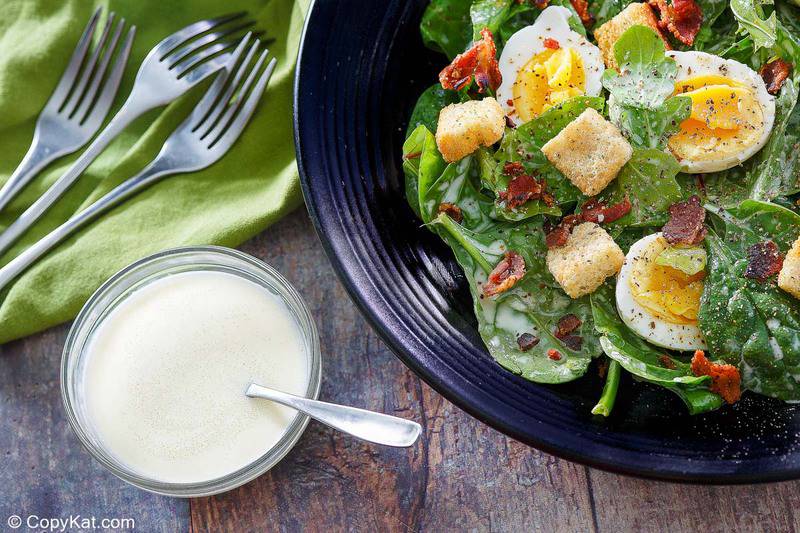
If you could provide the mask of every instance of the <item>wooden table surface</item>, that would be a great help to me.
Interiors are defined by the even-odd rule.
[[[679,485],[628,478],[574,464],[529,448],[474,420],[434,392],[401,364],[363,320],[332,272],[304,210],[299,210],[241,248],[281,270],[305,297],[320,329],[323,357],[322,398],[412,418],[424,426],[423,438],[413,449],[397,450],[361,443],[312,422],[294,450],[271,471],[239,489],[218,496],[187,501],[153,495],[127,485],[104,470],[84,452],[66,423],[60,398],[58,368],[67,326],[59,327],[30,338],[0,347],[0,531],[5,531],[9,515],[66,518],[73,516],[104,518],[134,518],[136,531],[462,531],[782,531],[800,531],[800,481],[764,485],[719,487]]]

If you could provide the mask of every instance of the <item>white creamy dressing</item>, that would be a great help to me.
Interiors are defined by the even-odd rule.
[[[243,394],[250,381],[298,395],[305,395],[309,379],[309,362],[299,327],[283,300],[255,283],[233,274],[207,271],[173,274],[149,283],[126,298],[100,323],[87,348],[84,382],[87,413],[100,439],[122,463],[141,475],[164,482],[187,483],[206,481],[234,472],[259,458],[281,439],[297,412],[268,401],[248,398]]]

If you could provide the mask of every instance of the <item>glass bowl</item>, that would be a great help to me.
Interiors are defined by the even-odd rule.
[[[291,311],[301,331],[310,370],[306,397],[317,399],[319,393],[321,377],[321,357],[318,334],[310,312],[298,293],[281,274],[268,265],[244,253],[223,247],[202,246],[171,249],[150,256],[133,263],[110,278],[89,298],[76,319],[68,335],[61,360],[61,390],[68,421],[82,444],[93,457],[118,477],[131,484],[148,491],[171,496],[186,497],[208,496],[235,488],[261,475],[281,460],[297,442],[308,423],[309,417],[298,413],[278,442],[258,459],[246,466],[223,477],[196,483],[167,483],[140,475],[119,461],[97,436],[87,415],[82,381],[85,368],[86,347],[94,331],[117,305],[135,291],[154,280],[174,274],[193,271],[218,271],[240,276],[263,287],[281,298]]]

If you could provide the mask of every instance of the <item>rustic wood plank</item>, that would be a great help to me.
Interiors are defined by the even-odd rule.
[[[192,500],[192,531],[316,531],[519,530],[564,531],[591,530],[592,519],[584,468],[528,448],[473,420],[426,386],[391,354],[360,316],[332,272],[305,215],[296,213],[242,248],[263,259],[283,272],[305,297],[320,328],[324,362],[322,398],[414,418],[425,426],[424,436],[417,447],[405,451],[364,444],[312,422],[296,448],[275,469],[240,489],[221,496]]]
[[[153,495],[130,486],[113,476],[83,450],[67,423],[60,395],[59,371],[61,352],[67,332],[67,327],[58,327],[36,336],[0,347],[0,469],[0,530],[5,531],[7,518],[14,513],[25,520],[28,515],[67,519],[71,516],[94,517],[99,521],[104,518],[134,518],[136,531],[166,532],[185,531],[189,528],[189,507],[186,501]]]
[[[599,531],[633,530],[642,532],[681,531],[728,532],[734,531],[751,532],[794,532],[800,530],[800,508],[797,504],[800,492],[800,481],[744,486],[707,486],[685,485],[650,481],[624,477],[592,469],[589,474]]]

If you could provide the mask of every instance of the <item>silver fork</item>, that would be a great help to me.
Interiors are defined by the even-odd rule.
[[[107,45],[115,17],[113,12],[108,15],[101,37],[89,57],[89,49],[102,9],[98,8],[89,21],[56,88],[37,119],[32,144],[19,165],[0,190],[0,211],[45,167],[56,159],[79,149],[97,132],[104,121],[119,87],[127,62],[136,29],[135,25],[130,27],[117,55],[108,77],[103,79],[113,56],[125,25],[124,17],[117,23],[109,44]]]
[[[150,51],[140,67],[130,94],[120,109],[104,129],[65,173],[15,221],[0,236],[0,256],[67,191],[89,165],[116,136],[138,117],[150,110],[168,104],[226,65],[230,54],[222,54],[231,47],[230,41],[231,35],[253,23],[241,23],[244,12],[213,19],[200,21],[184,28],[163,40]]]
[[[257,104],[275,67],[276,59],[272,58],[264,69],[263,65],[269,53],[265,48],[251,66],[260,46],[260,41],[254,40],[243,60],[238,61],[250,39],[249,33],[240,43],[230,58],[228,67],[222,71],[186,120],[171,134],[154,160],[137,175],[126,180],[27,249],[0,270],[0,290],[33,263],[65,238],[97,217],[154,183],[171,175],[195,171],[208,167],[222,157],[236,141],[252,115]]]

